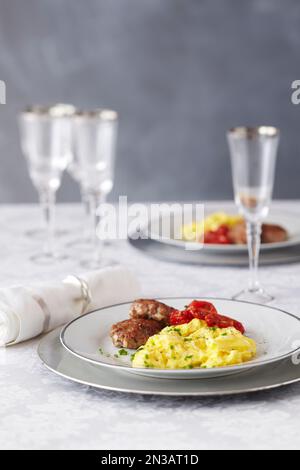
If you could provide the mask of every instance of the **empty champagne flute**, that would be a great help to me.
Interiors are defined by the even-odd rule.
[[[91,257],[82,261],[82,265],[91,269],[102,267],[111,263],[103,257],[103,243],[97,235],[97,229],[99,221],[98,212],[98,208],[105,200],[108,193],[112,190],[113,183],[116,138],[117,132],[118,116],[116,112],[108,109],[98,109],[90,111],[78,111],[74,114],[73,123],[73,135],[74,140],[73,145],[77,179],[81,188],[81,193],[85,195],[88,201],[91,224],[91,232],[92,236],[91,245]]]
[[[46,235],[42,253],[34,255],[31,258],[34,262],[42,264],[48,264],[54,261],[63,259],[66,256],[60,256],[55,250],[54,240],[55,220],[55,211],[56,193],[61,184],[62,174],[72,160],[72,126],[71,117],[76,109],[72,105],[62,104],[58,104],[49,107],[37,106],[33,106],[28,108],[20,114],[20,124],[21,146],[26,159],[31,180],[39,194],[40,204],[42,209]]]
[[[231,159],[233,183],[236,204],[246,221],[249,257],[250,275],[248,287],[232,298],[260,303],[266,303],[274,299],[261,287],[258,277],[258,268],[261,239],[262,222],[268,214],[273,190],[278,143],[279,143],[279,129],[269,126],[261,126],[259,127],[239,127],[229,130],[227,134]]]
[[[76,183],[79,184],[80,190],[81,200],[83,211],[84,218],[81,223],[83,228],[82,229],[82,234],[77,238],[67,243],[67,246],[79,246],[83,248],[88,248],[90,245],[90,241],[92,236],[91,232],[90,223],[90,209],[89,198],[81,184],[80,177],[80,171],[78,167],[78,163],[76,160],[76,155],[74,152],[72,163],[68,166],[67,171]]]

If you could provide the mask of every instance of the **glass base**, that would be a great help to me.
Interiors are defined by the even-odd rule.
[[[270,302],[275,299],[263,289],[261,287],[256,289],[250,290],[252,289],[246,289],[240,292],[231,298],[234,300],[239,300],[256,303],[261,304],[265,304]]]
[[[80,248],[84,250],[91,250],[92,243],[91,239],[87,237],[88,238],[80,238],[72,240],[66,243],[65,246],[70,248],[75,247]],[[111,240],[103,240],[102,242],[104,247],[108,247],[111,246]]]
[[[42,253],[40,254],[33,255],[29,258],[33,263],[45,266],[50,265],[56,264],[64,261],[68,259],[68,256],[55,253],[54,254],[48,253]]]
[[[45,230],[37,228],[35,229],[30,229],[26,231],[25,231],[24,235],[28,238],[41,239],[45,237]],[[58,237],[63,237],[69,234],[70,232],[66,229],[57,229],[55,232],[55,236]]]
[[[66,243],[65,246],[70,248],[74,247],[85,250],[90,250],[91,246],[91,242],[82,238],[77,238],[79,239],[72,240]]]
[[[118,263],[110,259],[104,258],[106,259],[98,259],[100,260],[94,259],[90,259],[82,260],[80,263],[80,265],[84,268],[92,270],[96,270],[112,266]]]

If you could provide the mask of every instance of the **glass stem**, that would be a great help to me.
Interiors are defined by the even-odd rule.
[[[101,202],[101,196],[93,193],[88,195],[89,207],[90,224],[91,230],[91,238],[93,253],[93,261],[96,265],[100,262],[102,251],[103,244],[97,234],[97,230],[99,221],[99,218],[97,210]]]
[[[258,278],[258,267],[261,238],[262,224],[259,222],[253,223],[255,222],[247,222],[247,237],[249,256],[250,277],[249,280],[249,291],[256,291],[260,289],[260,286]]]
[[[92,231],[94,226],[94,222],[90,224],[91,216],[91,212],[90,214],[91,208],[90,199],[88,194],[82,189],[81,190],[81,198],[83,206],[84,211],[85,221],[83,231],[83,238],[85,242],[89,242],[92,239],[93,235]]]
[[[40,194],[40,203],[42,208],[43,218],[45,230],[45,238],[43,250],[44,254],[49,257],[54,256],[54,241],[55,219],[55,201],[56,199],[55,192],[51,191],[42,191]]]

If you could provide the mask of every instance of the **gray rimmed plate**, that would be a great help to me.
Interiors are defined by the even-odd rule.
[[[130,303],[115,305],[98,310],[82,316],[72,321],[64,327],[61,333],[61,341],[64,347],[72,354],[85,361],[132,374],[138,374],[150,377],[169,379],[204,379],[229,375],[241,372],[248,369],[256,369],[268,364],[273,363],[298,353],[300,336],[300,319],[282,310],[267,306],[225,299],[209,298],[220,313],[234,318],[242,322],[246,328],[247,335],[255,340],[257,344],[257,357],[251,361],[235,366],[206,369],[201,368],[189,369],[169,369],[135,368],[131,366],[130,356],[131,350],[125,356],[118,354],[118,349],[113,346],[109,333],[112,324],[128,318]],[[177,309],[182,309],[194,298],[163,298],[163,302]]]
[[[99,389],[136,394],[153,395],[180,396],[221,396],[247,393],[273,389],[295,383],[300,381],[300,365],[294,365],[290,359],[286,359],[275,364],[264,366],[257,370],[250,370],[228,377],[224,377],[205,380],[190,380],[186,381],[155,379],[148,377],[129,374],[85,362],[71,354],[61,345],[60,338],[61,327],[43,337],[38,348],[38,354],[41,360],[48,369],[63,378]]]
[[[157,259],[173,263],[189,264],[198,266],[202,265],[213,266],[224,266],[245,267],[249,265],[249,260],[247,252],[235,252],[225,253],[220,251],[216,252],[204,250],[186,250],[169,244],[163,243],[150,239],[138,239],[134,240],[129,238],[129,243],[136,249],[147,255]],[[260,255],[259,266],[268,266],[293,263],[300,263],[300,246],[287,249],[275,250],[264,250]]]

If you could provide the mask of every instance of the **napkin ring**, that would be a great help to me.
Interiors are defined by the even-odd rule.
[[[80,285],[81,291],[81,297],[83,301],[82,309],[81,314],[82,316],[85,312],[86,314],[87,309],[90,304],[92,300],[92,298],[91,291],[87,282],[83,279],[75,275],[72,275],[72,277],[78,281]]]

